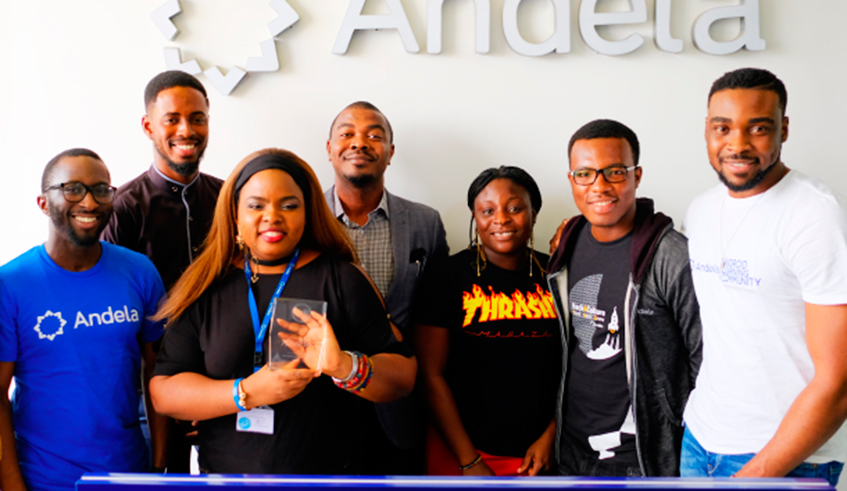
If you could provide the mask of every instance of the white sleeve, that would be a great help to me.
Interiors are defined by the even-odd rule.
[[[847,215],[843,204],[835,196],[819,194],[802,206],[802,210],[795,210],[787,224],[792,230],[785,230],[787,238],[785,244],[784,257],[789,267],[795,274],[800,284],[803,301],[807,303],[826,305],[847,304]]]

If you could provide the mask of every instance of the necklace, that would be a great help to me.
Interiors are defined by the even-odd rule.
[[[747,210],[741,219],[725,245],[723,240],[724,224],[724,212],[726,200],[731,198],[724,197],[721,204],[721,210],[719,232],[720,244],[719,242],[721,263],[720,267],[722,274],[725,270],[726,266],[726,255],[729,247],[754,207],[761,201],[761,197],[757,197],[753,204],[749,206]]]
[[[252,259],[255,264],[263,266],[277,266],[281,265],[286,264],[291,261],[291,260],[295,253],[289,255],[278,259],[270,260],[261,260],[253,256]]]
[[[259,279],[258,270],[258,266],[278,266],[289,263],[293,260],[294,257],[298,255],[299,249],[294,251],[291,255],[285,256],[281,258],[272,260],[261,260],[251,255],[249,261],[254,263],[257,266],[251,270],[251,279],[252,283],[256,283]]]

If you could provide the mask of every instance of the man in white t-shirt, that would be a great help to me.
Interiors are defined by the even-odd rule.
[[[772,72],[756,69],[740,69],[726,74],[713,84],[709,97],[705,134],[710,161],[722,183],[694,200],[686,217],[692,273],[703,325],[703,363],[684,415],[687,428],[682,445],[681,476],[794,477],[822,477],[836,485],[847,453],[847,431],[841,427],[847,415],[847,249],[847,218],[843,199],[819,181],[786,167],[781,160],[781,146],[788,136],[785,86]]]

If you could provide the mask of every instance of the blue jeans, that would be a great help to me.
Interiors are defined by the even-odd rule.
[[[736,473],[756,455],[754,453],[740,454],[720,454],[709,452],[703,448],[686,427],[684,434],[681,453],[680,476],[685,477],[730,477]],[[820,478],[825,479],[833,486],[837,485],[844,463],[833,461],[823,464],[802,463],[784,477],[797,478]]]

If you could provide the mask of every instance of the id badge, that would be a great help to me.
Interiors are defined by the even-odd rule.
[[[241,411],[236,414],[236,430],[239,432],[248,432],[266,434],[271,436],[274,432],[274,411],[266,406],[246,411]]]

